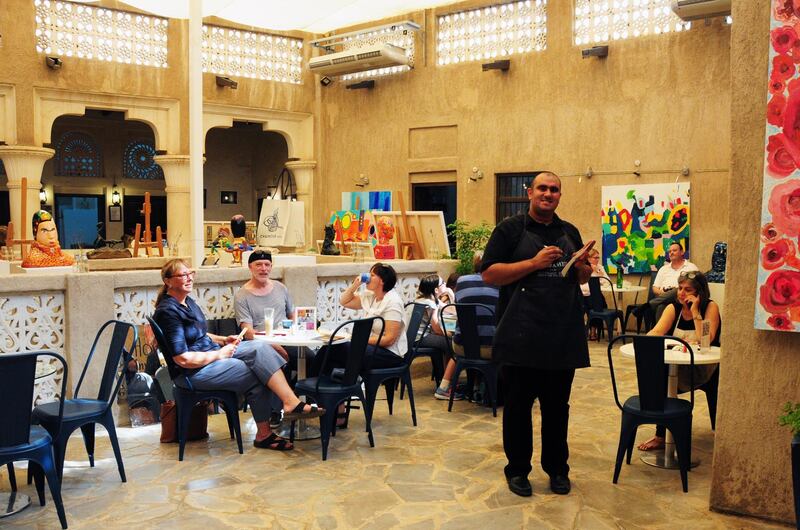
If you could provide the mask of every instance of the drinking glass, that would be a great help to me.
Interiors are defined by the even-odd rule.
[[[273,328],[274,308],[268,308],[264,310],[264,328],[265,332],[268,336],[272,334]]]

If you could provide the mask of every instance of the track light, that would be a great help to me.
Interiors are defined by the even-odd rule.
[[[375,84],[375,80],[367,80],[356,83],[353,83],[345,86],[348,89],[370,89],[374,88]]]
[[[607,44],[602,46],[596,46],[589,48],[581,50],[582,58],[593,57],[604,58],[608,56],[608,48]]]
[[[502,60],[498,60],[490,63],[486,63],[482,64],[482,71],[496,70],[500,70],[504,72],[509,70],[510,66],[510,59],[504,59]]]
[[[232,89],[238,89],[238,82],[228,77],[222,76],[216,76],[216,82],[217,86],[222,87],[228,87]]]

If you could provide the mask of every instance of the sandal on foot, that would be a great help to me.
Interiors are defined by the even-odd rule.
[[[660,437],[654,437],[649,440],[643,443],[638,446],[638,450],[643,451],[648,451],[663,450],[665,446],[665,440]]]
[[[337,412],[336,419],[336,430],[342,430],[347,429],[348,426],[349,416],[348,412]]]
[[[273,432],[266,438],[262,440],[254,440],[253,444],[255,447],[279,451],[286,451],[294,449],[292,443],[288,440],[280,437]]]
[[[290,421],[301,419],[307,419],[319,417],[325,414],[325,409],[317,406],[316,404],[307,404],[301,401],[292,411],[288,412],[282,411],[282,419]],[[308,406],[308,411],[304,408]]]

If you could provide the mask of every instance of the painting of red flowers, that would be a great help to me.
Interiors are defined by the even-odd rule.
[[[771,7],[769,62],[769,73],[767,79],[768,98],[766,102],[763,182],[755,321],[755,328],[788,332],[800,332],[800,239],[800,33],[800,0],[772,0]]]

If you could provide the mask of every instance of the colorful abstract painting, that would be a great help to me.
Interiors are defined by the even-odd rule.
[[[768,91],[765,141],[761,222],[760,233],[761,237],[756,296],[755,327],[761,329],[800,332],[800,260],[798,253],[800,226],[800,130],[800,73],[797,68],[800,61],[800,2],[773,2],[771,8]]]
[[[342,192],[342,201],[341,210],[372,210],[391,211],[392,204],[390,191],[364,191],[362,192]]]
[[[689,185],[685,183],[648,184],[617,186],[603,186],[602,191],[601,222],[602,226],[602,263],[610,274],[616,273],[618,265],[627,273],[645,273],[663,265],[670,245],[673,241],[679,242],[689,255],[690,216]]]

